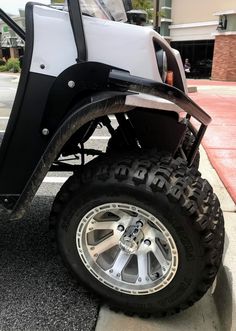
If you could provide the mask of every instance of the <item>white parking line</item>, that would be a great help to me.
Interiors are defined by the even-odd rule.
[[[88,139],[97,140],[107,140],[111,137],[107,136],[92,136]]]
[[[66,180],[70,177],[58,177],[50,176],[46,176],[44,180],[43,179],[43,183],[53,183],[58,184],[56,183],[62,184],[66,182]],[[90,138],[90,139],[95,140],[107,140],[111,137],[107,136],[93,136],[91,137]],[[4,133],[5,132],[4,130],[0,130],[0,133]],[[0,117],[0,120],[4,118]]]
[[[8,117],[1,117],[0,115],[0,120],[3,119],[9,119],[9,115]],[[116,118],[113,116],[110,117],[111,120],[115,120]]]
[[[42,181],[45,183],[63,183],[70,177],[54,177],[48,176]]]
[[[108,136],[91,136],[90,139],[93,140],[107,140],[111,138]],[[4,130],[0,130],[0,133],[4,133],[6,131]],[[2,119],[4,119],[0,117],[0,121]]]
[[[1,87],[1,92],[7,92],[12,91],[16,92],[16,89],[18,88],[10,87]]]

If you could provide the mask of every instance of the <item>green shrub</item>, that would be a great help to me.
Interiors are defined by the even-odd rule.
[[[7,62],[6,65],[7,71],[13,72],[15,73],[20,71],[20,66],[19,59],[14,58],[10,58]]]
[[[0,65],[0,72],[4,72],[8,70],[7,69],[6,65]]]

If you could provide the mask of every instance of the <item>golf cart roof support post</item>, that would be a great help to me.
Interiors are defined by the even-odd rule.
[[[23,29],[16,23],[15,23],[13,19],[8,15],[0,8],[0,18],[15,32],[21,39],[25,41],[25,33]]]
[[[82,14],[79,2],[79,0],[67,0],[68,7],[71,24],[73,32],[78,55],[76,61],[79,62],[86,62],[87,60],[87,50],[85,37],[83,23]]]

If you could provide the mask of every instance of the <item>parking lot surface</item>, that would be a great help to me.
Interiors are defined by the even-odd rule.
[[[39,330],[43,331],[50,330],[74,330],[87,331],[94,330],[96,324],[99,306],[97,299],[82,286],[76,282],[59,260],[52,246],[49,230],[49,218],[51,206],[56,193],[69,174],[60,175],[56,173],[51,179],[47,178],[39,190],[30,209],[21,221],[8,221],[1,218],[0,227],[1,240],[0,245],[0,331]],[[0,130],[4,131],[6,127],[17,85],[15,76],[0,74]],[[13,177],[17,176],[16,172]]]

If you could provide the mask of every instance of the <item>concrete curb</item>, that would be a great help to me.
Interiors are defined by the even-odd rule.
[[[20,73],[16,73],[6,72],[1,72],[0,75],[5,76],[3,75],[10,77],[17,78],[15,77],[20,77]]]
[[[118,331],[122,330],[127,331],[171,331],[175,330],[184,331],[193,331],[191,330],[207,331],[220,330],[219,323],[211,294],[209,292],[206,296],[192,307],[176,315],[170,317],[157,319],[154,318],[144,319],[137,317],[129,317],[121,313],[116,313],[111,311],[106,307],[102,307],[99,316],[95,331],[102,331],[106,330],[113,331]]]
[[[198,91],[197,86],[188,86],[188,93],[194,93]]]
[[[225,243],[223,260],[223,264],[218,273],[216,286],[214,290],[213,297],[216,308],[218,319],[219,319],[220,331],[236,331],[236,206],[208,159],[206,152],[201,148],[201,158],[200,170],[205,178],[211,183],[221,203],[221,207],[224,213],[225,225]]]
[[[115,331],[125,330],[132,331],[188,331],[192,330],[199,331],[211,331],[215,330],[222,331],[236,331],[236,207],[220,179],[211,165],[203,148],[201,146],[201,157],[200,170],[204,178],[208,179],[213,187],[221,202],[222,209],[225,217],[226,239],[223,264],[218,274],[216,286],[212,295],[210,291],[198,302],[192,307],[178,314],[171,317],[160,319],[149,319],[145,320],[137,317],[128,317],[121,313],[115,313],[111,311],[105,306],[101,308],[97,322],[96,331],[102,331],[106,330]]]
[[[232,213],[224,212],[225,222],[226,235],[225,240],[225,248],[223,264],[218,274],[217,281],[217,285],[213,297],[215,302],[218,315],[222,331],[236,331],[236,213]]]
[[[15,73],[4,72],[0,73],[0,75],[4,76],[8,78],[11,78],[11,82],[16,83],[18,84],[20,77],[20,73]]]
[[[12,82],[17,83],[19,83],[20,77],[19,75],[18,77],[14,77],[14,79],[12,79]]]

